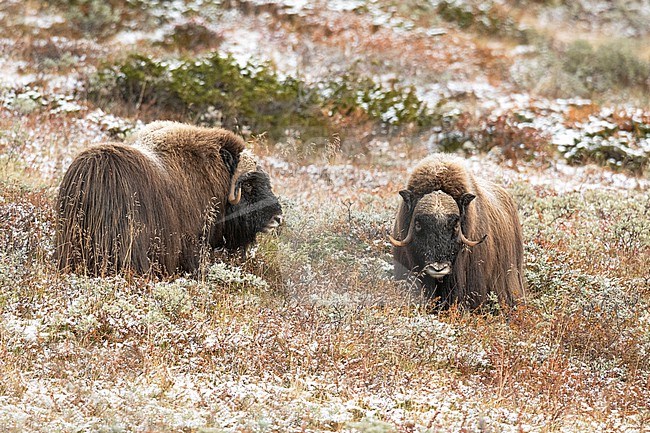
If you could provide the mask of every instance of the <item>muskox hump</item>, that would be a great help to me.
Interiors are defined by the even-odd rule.
[[[73,162],[64,176],[59,192],[57,202],[58,217],[56,235],[56,255],[59,270],[96,275],[113,274],[126,268],[140,274],[155,271],[165,272],[176,268],[177,263],[174,259],[180,247],[170,235],[179,224],[173,217],[172,204],[164,198],[170,196],[165,187],[164,174],[160,162],[155,160],[155,155],[147,155],[136,148],[116,144],[98,146],[81,153]]]

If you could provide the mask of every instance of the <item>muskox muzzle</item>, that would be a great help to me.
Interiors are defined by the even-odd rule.
[[[424,268],[424,272],[432,278],[441,279],[450,274],[452,269],[451,267],[452,265],[451,261],[446,261],[442,262],[435,262],[427,264]]]

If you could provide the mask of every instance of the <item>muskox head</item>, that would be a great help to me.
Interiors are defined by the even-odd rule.
[[[226,246],[230,250],[248,246],[255,241],[258,232],[268,232],[278,227],[283,222],[282,209],[277,197],[273,193],[269,177],[256,162],[252,155],[246,151],[241,153],[237,166],[232,178],[224,222],[224,227]]]
[[[430,277],[439,280],[453,273],[454,263],[462,248],[473,247],[482,242],[486,237],[478,241],[467,240],[463,232],[467,217],[467,210],[469,205],[476,196],[466,193],[455,200],[449,195],[441,191],[435,191],[420,198],[409,190],[401,190],[400,194],[404,200],[405,216],[408,220],[408,230],[406,236],[403,240],[397,240],[391,236],[390,241],[394,247],[407,249],[409,255],[415,271],[422,272]],[[402,221],[402,227],[406,227],[406,221]]]

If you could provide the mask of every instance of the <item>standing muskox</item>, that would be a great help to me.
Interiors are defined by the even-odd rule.
[[[59,269],[96,275],[113,274],[125,269],[141,274],[150,272],[162,274],[197,270],[202,252],[206,247],[245,251],[255,240],[257,233],[272,230],[282,222],[281,206],[272,191],[269,176],[259,168],[240,137],[220,128],[203,128],[175,122],[163,121],[151,123],[124,144],[107,144],[89,148],[76,157],[63,178],[57,201],[56,253]]]
[[[403,199],[400,205],[390,240],[392,244],[396,279],[405,279],[411,275],[417,276],[427,297],[439,300],[441,307],[456,303],[475,309],[488,300],[491,294],[496,295],[500,303],[512,306],[524,297],[522,233],[516,206],[512,199],[503,188],[491,182],[473,177],[456,158],[443,155],[432,155],[421,161],[414,169],[409,179],[407,188],[399,192]]]

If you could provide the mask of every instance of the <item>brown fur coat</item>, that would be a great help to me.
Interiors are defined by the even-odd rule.
[[[423,212],[432,206],[443,206],[450,208],[450,203],[431,204],[429,196],[432,191],[442,191],[458,201],[463,194],[468,193],[477,196],[467,207],[467,212],[462,223],[462,230],[468,239],[480,239],[487,234],[485,241],[474,247],[461,249],[453,266],[453,286],[454,300],[475,308],[487,301],[490,293],[495,293],[498,297],[499,301],[508,305],[513,305],[524,298],[522,230],[516,205],[508,193],[501,187],[492,182],[474,177],[457,158],[439,153],[423,159],[414,169],[408,181],[407,188],[419,198],[425,197],[416,206],[415,212]],[[409,227],[410,215],[402,201],[399,208],[392,236],[400,239],[404,237]],[[393,251],[396,265],[396,277],[403,278],[407,274],[398,270],[398,264],[411,269],[414,267],[407,248],[394,247]]]
[[[223,228],[214,222],[214,214],[223,215],[236,164],[245,145],[244,141],[230,132],[219,128],[203,128],[172,122],[154,122],[132,137],[127,144],[107,144],[89,148],[76,157],[63,178],[57,201],[58,215],[56,230],[56,255],[59,268],[65,271],[86,272],[92,275],[111,274],[125,268],[140,274],[152,271],[156,273],[172,273],[179,270],[190,271],[197,269],[201,245],[219,246]]]

